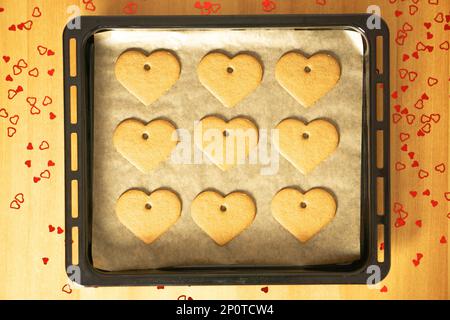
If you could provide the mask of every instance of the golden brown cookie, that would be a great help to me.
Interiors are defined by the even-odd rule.
[[[139,190],[133,189],[127,191],[121,195],[117,201],[116,208],[116,214],[121,223],[145,243],[150,244],[168,230],[179,218],[181,214],[181,202],[177,195],[172,191],[160,189],[148,194]]]
[[[237,117],[227,122],[220,118],[213,116],[208,116],[199,121],[195,128],[195,136],[203,138],[195,141],[198,148],[204,152],[212,162],[224,171],[236,165],[245,163],[250,151],[258,145],[258,130],[255,124],[246,118]]]
[[[169,121],[158,119],[145,124],[138,120],[134,119],[127,119],[119,124],[115,130],[113,136],[113,143],[117,151],[141,171],[147,173],[151,171],[168,158],[178,142],[176,129]]]
[[[131,93],[135,96],[145,105],[149,105],[166,93],[176,82],[179,78],[181,69],[179,61],[171,52],[163,50],[156,51],[147,56],[143,52],[135,50],[129,50],[121,54],[117,60],[115,66],[115,74],[118,81]]]
[[[315,235],[328,224],[335,217],[336,211],[336,202],[332,195],[323,189],[318,188],[312,189],[304,194],[293,188],[286,188],[281,190],[273,197],[271,205],[272,214],[277,221],[300,241],[304,243]]]
[[[297,52],[289,52],[281,57],[276,66],[275,74],[276,78],[283,88],[289,92],[297,101],[305,107],[310,107],[334,87],[340,78],[341,70],[338,61],[330,55],[323,53],[318,53],[308,58]]]
[[[218,245],[223,246],[233,239],[247,228],[254,220],[256,213],[256,207],[251,197],[244,193],[240,192],[233,192],[224,197],[219,193],[212,191],[205,191],[197,195],[193,201],[191,207],[191,215],[196,224],[212,238]]]
[[[299,120],[293,119],[287,119],[280,122],[276,127],[279,131],[279,139],[273,142],[282,155],[295,166],[298,170],[304,174],[311,172],[314,168],[331,155],[337,147],[339,142],[339,135],[337,130],[333,124],[325,120],[319,119],[306,124]]]
[[[233,107],[258,87],[262,79],[263,73],[262,67],[258,60],[251,55],[242,53],[230,58],[222,53],[214,52],[206,55],[199,64],[197,69],[199,80],[211,93],[227,107]]]

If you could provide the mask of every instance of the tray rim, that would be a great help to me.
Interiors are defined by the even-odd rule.
[[[379,269],[379,281],[383,279],[389,271],[390,265],[390,169],[389,78],[389,32],[387,24],[381,19],[381,29],[368,29],[366,22],[370,14],[319,15],[295,15],[171,16],[81,16],[73,19],[79,19],[82,29],[69,29],[73,20],[66,25],[63,34],[64,70],[65,210],[66,235],[65,254],[66,273],[70,279],[86,286],[157,285],[206,285],[259,284],[365,284],[370,275],[369,268],[376,265]],[[362,222],[361,231],[367,238],[365,244],[361,238],[361,252],[364,245],[368,245],[366,257],[362,257],[358,262],[345,265],[329,265],[293,267],[247,266],[221,266],[219,271],[213,267],[189,268],[168,268],[109,272],[96,269],[92,263],[90,253],[91,221],[88,190],[90,178],[88,167],[90,154],[84,140],[89,139],[87,106],[93,106],[92,85],[92,73],[86,71],[92,61],[92,46],[89,42],[94,34],[100,31],[121,28],[203,28],[221,28],[284,27],[324,29],[337,28],[348,28],[358,31],[366,41],[368,46],[366,50],[368,63],[364,71],[363,95],[363,106],[369,113],[365,123],[369,123],[368,136],[363,138],[362,154],[364,150],[371,155],[362,158],[362,176],[365,163],[369,172],[366,183],[368,190],[361,186],[362,197],[366,196],[368,215],[370,226],[364,226]],[[376,202],[377,196],[376,177],[382,177],[384,181],[384,215],[377,215]],[[384,146],[383,169],[376,168],[376,133],[382,129]],[[76,38],[77,43],[76,77],[70,77],[69,38]],[[78,179],[78,218],[71,218],[71,179]],[[78,133],[78,171],[71,171],[71,132]],[[77,124],[70,123],[70,88],[73,84],[77,86]],[[384,263],[377,262],[377,225],[383,225],[384,237]],[[383,121],[376,121],[376,86],[383,84]],[[383,71],[381,75],[376,69],[376,37],[383,37]],[[78,265],[72,265],[72,227],[78,227]],[[74,269],[79,272],[78,277],[74,273]],[[364,89],[368,85],[368,90]]]

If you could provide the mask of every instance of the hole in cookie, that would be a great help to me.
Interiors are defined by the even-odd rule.
[[[228,67],[227,70],[228,73],[231,74],[235,71],[234,70],[232,67]]]
[[[225,205],[221,205],[220,207],[220,211],[223,212],[225,212],[227,209]]]
[[[149,136],[147,133],[143,133],[142,136],[143,139],[146,140],[150,137]]]
[[[305,66],[304,71],[306,73],[310,73],[311,72],[311,68],[309,66]]]
[[[307,207],[307,204],[306,203],[302,201],[300,204],[300,207],[303,209]]]
[[[224,137],[228,137],[229,136],[229,132],[226,130],[225,129],[222,133]]]
[[[147,71],[151,70],[151,66],[147,63],[145,64],[144,65],[144,70]]]
[[[148,204],[145,204],[145,209],[149,210],[153,208],[152,207],[150,203],[146,203]]]
[[[302,138],[306,140],[309,139],[309,134],[305,132],[305,133],[302,134]]]

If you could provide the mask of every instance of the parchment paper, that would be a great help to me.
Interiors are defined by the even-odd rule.
[[[92,256],[95,268],[114,271],[189,265],[234,264],[304,265],[352,262],[360,257],[360,186],[363,59],[362,38],[357,32],[340,30],[253,29],[241,30],[221,30],[122,30],[102,32],[95,35],[93,220]],[[211,114],[220,115],[228,119],[242,115],[253,119],[259,128],[273,129],[282,119],[294,116],[307,122],[317,118],[327,118],[337,126],[340,134],[340,143],[335,153],[305,177],[280,155],[280,167],[277,175],[260,175],[261,165],[244,164],[224,172],[214,165],[176,164],[166,162],[150,174],[143,174],[117,152],[112,143],[112,135],[115,128],[124,119],[137,118],[147,122],[160,117],[170,119],[176,126],[193,132],[194,121]],[[117,81],[114,75],[114,64],[120,53],[131,48],[138,48],[150,52],[162,48],[171,50],[178,56],[182,66],[180,79],[169,92],[150,106],[144,106]],[[197,77],[196,68],[202,56],[217,48],[233,55],[243,51],[251,52],[263,63],[264,77],[260,86],[235,108],[227,109],[202,86]],[[342,70],[341,78],[336,87],[311,108],[306,109],[293,99],[277,82],[274,75],[275,64],[282,55],[290,50],[298,50],[309,56],[319,51],[331,52],[340,62]],[[146,245],[123,226],[115,215],[115,202],[121,194],[131,188],[140,188],[151,191],[163,187],[170,188],[178,193],[182,201],[182,216],[170,229],[151,245]],[[197,194],[210,187],[225,194],[237,190],[244,190],[256,200],[257,216],[250,227],[224,247],[219,247],[195,224],[190,215],[190,204]],[[306,243],[300,243],[271,216],[270,205],[272,198],[281,188],[295,186],[304,190],[316,187],[325,187],[336,196],[338,207],[335,219],[312,239]]]

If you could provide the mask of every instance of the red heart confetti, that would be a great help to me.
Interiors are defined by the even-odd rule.
[[[42,260],[45,266],[46,264],[47,266],[48,261],[49,263],[49,258],[47,257],[43,257]]]
[[[267,286],[262,288],[261,287],[261,291],[265,293],[268,293],[269,289]]]

